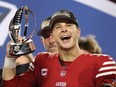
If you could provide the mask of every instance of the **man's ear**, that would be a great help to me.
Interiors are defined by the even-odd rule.
[[[43,37],[40,37],[41,42],[43,43]]]
[[[81,29],[79,28],[77,28],[77,32],[79,37],[80,37],[81,31]]]
[[[52,31],[50,35],[53,36],[53,32]]]

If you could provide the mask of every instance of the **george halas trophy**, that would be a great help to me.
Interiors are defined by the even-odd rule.
[[[28,54],[33,52],[33,50],[34,52],[36,48],[34,44],[32,39],[31,39],[34,34],[35,30],[35,26],[31,34],[29,35],[31,36],[26,37],[28,28],[28,20],[29,22],[28,18],[28,16],[30,12],[35,20],[35,17],[31,10],[26,6],[23,6],[17,10],[9,25],[9,34],[11,41],[9,50],[9,54],[11,55],[18,56]],[[20,36],[21,28],[21,21],[23,14],[24,12],[25,14],[24,13],[25,21],[24,32],[22,36]]]

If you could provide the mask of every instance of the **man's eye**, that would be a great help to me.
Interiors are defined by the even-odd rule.
[[[73,26],[71,24],[67,24],[67,26]]]
[[[54,27],[54,30],[56,30],[60,28],[61,27],[58,26]]]

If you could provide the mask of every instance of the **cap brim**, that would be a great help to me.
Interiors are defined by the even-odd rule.
[[[45,34],[45,32],[51,32],[50,28],[46,27],[46,28],[39,30],[37,33],[38,36],[44,36]]]

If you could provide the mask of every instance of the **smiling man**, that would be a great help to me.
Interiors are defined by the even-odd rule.
[[[50,23],[50,28],[52,33],[52,37],[56,42],[58,46],[58,53],[54,54],[49,53],[45,52],[39,53],[37,54],[33,63],[30,67],[30,69],[22,74],[21,76],[17,75],[16,74],[16,67],[13,65],[16,57],[14,56],[9,55],[8,51],[7,51],[4,65],[3,72],[3,77],[2,75],[3,81],[3,86],[6,87],[100,87],[109,84],[112,86],[114,84],[114,80],[116,76],[116,66],[115,62],[112,57],[108,55],[96,54],[84,54],[79,47],[78,42],[78,40],[80,36],[80,28],[79,28],[77,20],[72,12],[65,10],[60,10],[58,11],[52,15]]]

